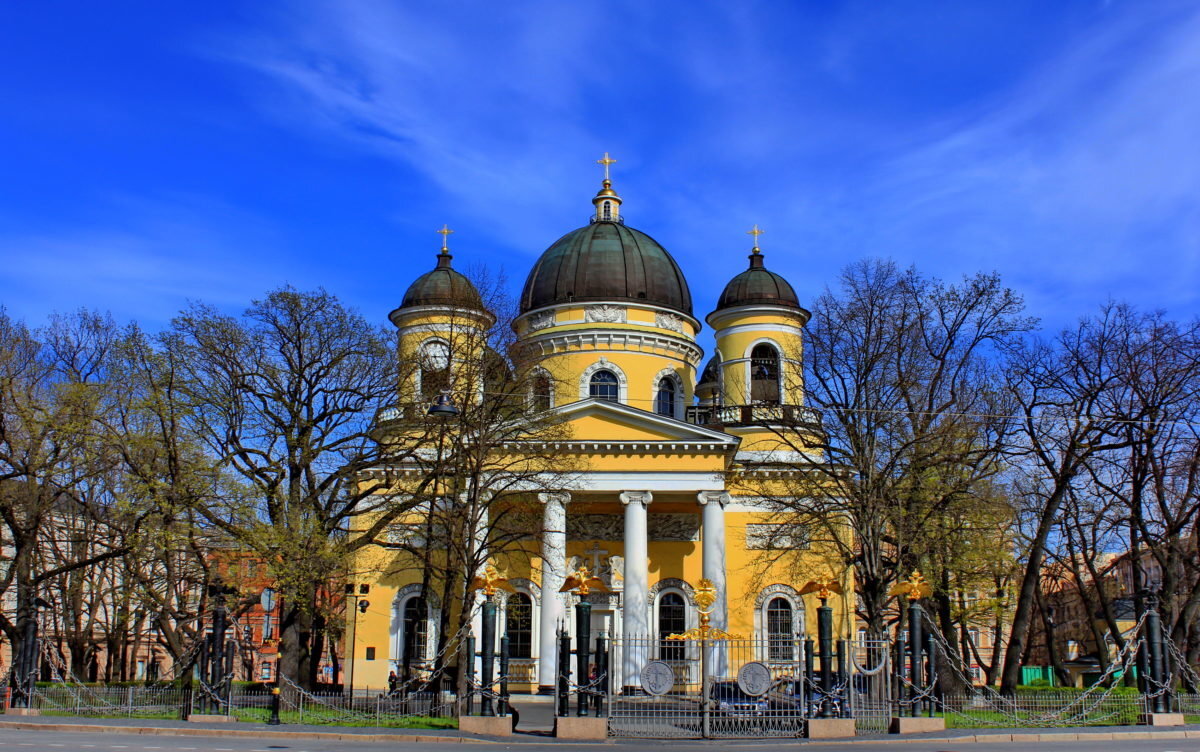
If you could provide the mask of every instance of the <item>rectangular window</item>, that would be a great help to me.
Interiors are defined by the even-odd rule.
[[[269,640],[274,638],[274,632],[273,615],[269,613],[263,615],[262,630],[262,640]]]
[[[374,661],[376,658],[376,647],[365,647],[365,660],[370,661]]]
[[[272,666],[270,662],[265,661],[261,663],[260,672],[260,679],[265,681],[272,679]]]

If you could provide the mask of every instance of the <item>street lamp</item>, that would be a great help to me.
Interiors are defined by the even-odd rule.
[[[348,599],[354,599],[354,603],[352,619],[351,642],[349,648],[348,675],[347,679],[348,693],[353,704],[353,687],[354,669],[356,661],[357,629],[357,617],[359,613],[365,613],[371,604],[363,597],[369,593],[370,585],[365,583],[356,584],[348,582],[345,586],[345,594]]]
[[[432,417],[446,419],[458,416],[459,411],[453,404],[449,396],[446,392],[442,392],[436,398],[434,402],[428,409],[427,414]]]

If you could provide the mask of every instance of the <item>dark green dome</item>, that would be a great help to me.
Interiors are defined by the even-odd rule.
[[[790,284],[781,276],[766,269],[763,264],[763,257],[758,251],[749,255],[750,267],[733,278],[725,287],[718,301],[717,310],[747,305],[772,305],[801,308],[796,293]]]
[[[452,256],[444,251],[438,255],[437,267],[416,279],[405,292],[400,308],[423,306],[454,306],[478,309],[483,309],[481,298],[475,286],[463,275],[451,267]]]
[[[522,313],[555,304],[586,301],[628,301],[664,307],[692,316],[692,302],[688,285],[678,265],[668,252],[650,236],[616,222],[597,221],[563,236],[545,251],[532,268],[521,294],[520,309]]]

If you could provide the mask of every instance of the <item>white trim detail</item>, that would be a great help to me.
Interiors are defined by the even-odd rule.
[[[798,326],[778,324],[764,324],[742,324],[720,329],[715,332],[715,338],[719,340],[730,335],[756,331],[782,333],[799,337],[802,333],[802,329]]]
[[[628,404],[628,378],[621,368],[602,356],[599,360],[587,367],[580,376],[580,400],[586,400],[591,399],[590,390],[590,384],[592,376],[599,371],[606,370],[614,374],[618,382],[618,402],[622,404]]]
[[[755,599],[754,610],[754,616],[755,634],[760,635],[764,639],[768,637],[767,628],[767,610],[771,601],[778,597],[784,598],[790,605],[792,609],[792,633],[794,639],[803,639],[807,636],[805,631],[806,625],[806,609],[804,599],[793,587],[785,584],[774,584],[763,588]],[[766,654],[762,658],[767,659]]]
[[[669,379],[674,383],[676,398],[674,402],[674,414],[667,416],[682,421],[684,413],[684,402],[685,398],[683,380],[675,369],[669,367],[661,370],[653,377],[651,384],[651,398],[650,403],[652,407],[651,412],[657,413],[657,401],[659,384],[662,379]]]

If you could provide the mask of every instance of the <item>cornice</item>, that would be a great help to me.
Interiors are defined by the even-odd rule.
[[[619,352],[647,352],[659,349],[674,353],[691,366],[697,368],[704,355],[703,349],[686,338],[648,332],[632,331],[625,329],[573,329],[557,333],[551,331],[522,338],[520,346],[540,349],[542,356],[588,348],[588,352],[614,351]]]

